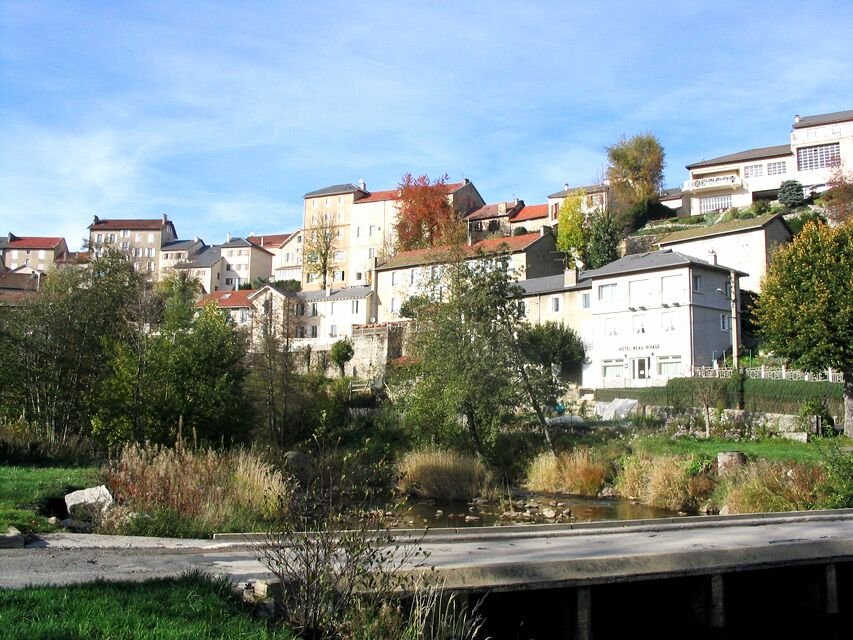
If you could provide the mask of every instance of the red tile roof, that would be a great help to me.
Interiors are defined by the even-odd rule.
[[[246,238],[250,243],[263,248],[272,247],[280,247],[285,241],[289,239],[292,234],[290,233],[285,233],[283,234],[264,234],[257,236],[250,236]]]
[[[238,290],[236,291],[216,291],[203,297],[196,306],[201,308],[205,307],[207,303],[212,301],[216,303],[217,307],[221,309],[230,308],[251,307],[250,296],[255,293],[255,290]]]
[[[542,218],[547,218],[548,214],[548,204],[539,204],[537,205],[527,205],[515,216],[509,220],[513,223]]]
[[[375,191],[368,194],[367,196],[356,201],[355,204],[360,204],[374,202],[393,200],[397,200],[399,197],[399,189],[393,189],[389,190]],[[463,182],[457,183],[444,184],[444,189],[447,194],[451,194],[467,184]]]
[[[393,189],[391,190],[377,191],[371,193],[365,197],[356,201],[356,204],[393,200],[399,199],[399,189]]]
[[[65,240],[61,237],[17,237],[6,245],[11,249],[55,249]]]
[[[503,252],[516,253],[527,248],[542,236],[538,231],[517,236],[503,237],[486,239],[464,247],[463,250],[466,255],[472,256],[480,252],[485,253],[499,253]],[[407,267],[440,262],[449,258],[454,253],[454,247],[434,247],[401,252],[390,258],[378,267],[380,270]]]
[[[124,229],[133,230],[162,230],[170,221],[165,221],[161,218],[156,219],[115,219],[111,220],[99,219],[98,221],[88,226],[90,230],[120,230]]]

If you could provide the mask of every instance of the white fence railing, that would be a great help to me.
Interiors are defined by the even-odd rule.
[[[784,366],[778,367],[771,367],[763,366],[742,369],[748,378],[755,379],[811,381],[817,382],[826,381],[840,383],[844,382],[843,374],[830,368],[820,372],[807,372],[794,369],[790,369]],[[716,378],[731,378],[734,370],[730,368],[697,367],[693,368],[693,377]]]

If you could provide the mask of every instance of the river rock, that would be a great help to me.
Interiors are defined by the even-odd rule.
[[[547,508],[542,511],[542,515],[547,519],[553,519],[556,517],[556,513],[554,509],[548,508]]]
[[[609,498],[616,497],[617,493],[613,486],[605,486],[598,494],[598,498]]]
[[[103,512],[113,504],[113,498],[105,484],[91,488],[77,491],[67,494],[64,499],[69,516],[74,519],[81,520],[92,520],[99,512]]]
[[[468,515],[465,518],[465,522],[471,522],[469,523],[477,522],[481,519],[480,518],[476,516]]]

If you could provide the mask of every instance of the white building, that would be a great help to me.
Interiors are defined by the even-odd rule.
[[[736,220],[706,227],[675,232],[664,237],[658,243],[660,248],[666,248],[709,261],[715,256],[718,262],[734,267],[749,274],[741,280],[741,288],[758,293],[772,255],[778,247],[791,241],[792,233],[781,214],[765,214],[752,219]]]
[[[288,236],[273,252],[274,255],[272,264],[273,274],[273,280],[278,281],[295,280],[301,283],[303,278],[303,234],[301,228]]]
[[[746,273],[665,249],[660,251],[626,256],[599,269],[584,272],[580,278],[590,283],[589,299],[580,304],[589,304],[591,340],[586,336],[588,361],[584,368],[583,385],[589,388],[662,385],[669,378],[688,374],[693,366],[709,366],[732,348],[732,299],[739,310],[740,301],[738,279]]]
[[[795,116],[788,144],[746,150],[687,165],[690,177],[682,186],[682,197],[685,214],[696,215],[724,211],[734,207],[749,207],[755,200],[764,199],[771,200],[777,197],[779,186],[786,180],[797,180],[802,184],[806,193],[823,191],[835,167],[840,164],[849,167],[853,161],[853,110],[805,117]]]

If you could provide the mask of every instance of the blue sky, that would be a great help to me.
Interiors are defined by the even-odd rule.
[[[689,162],[750,148],[787,143],[793,116],[853,109],[853,3],[849,1],[582,2],[206,2],[24,1],[0,0],[0,233],[64,236],[77,249],[92,217],[157,217],[167,212],[182,237],[202,236],[208,243],[223,242],[224,236],[284,232],[300,225],[303,193],[328,185],[365,179],[370,190],[393,188],[405,172],[471,179],[488,202],[519,197],[534,205],[566,183],[586,184],[603,174],[607,146],[625,136],[651,131],[665,147],[667,185],[681,185]]]

